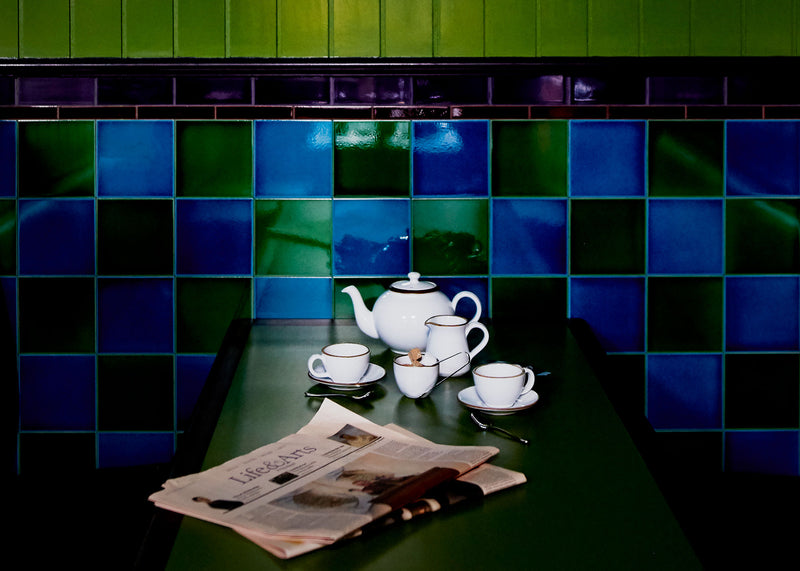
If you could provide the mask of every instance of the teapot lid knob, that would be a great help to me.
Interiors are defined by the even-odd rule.
[[[438,287],[435,283],[427,281],[420,281],[420,274],[416,272],[410,272],[408,275],[409,281],[398,281],[393,283],[390,288],[391,291],[402,293],[428,293],[438,291]]]

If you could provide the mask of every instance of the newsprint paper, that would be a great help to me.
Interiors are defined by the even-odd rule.
[[[437,500],[424,500],[426,493],[458,479],[485,494],[524,482],[525,475],[483,463],[498,453],[498,448],[483,446],[448,446],[434,444],[396,426],[382,427],[325,398],[312,420],[297,433],[202,472],[168,480],[149,498],[156,506],[231,528],[280,558],[290,558],[361,533],[368,525],[386,522],[398,514],[406,520],[422,500],[435,512]]]

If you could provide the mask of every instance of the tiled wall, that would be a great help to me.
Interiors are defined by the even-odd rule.
[[[620,370],[634,373],[630,393],[657,429],[687,449],[686,461],[729,469],[797,474],[800,422],[800,122],[751,120],[703,121],[619,120],[271,121],[0,121],[0,285],[17,330],[21,400],[20,455],[23,471],[67,457],[72,464],[107,466],[170,458],[230,317],[349,317],[352,306],[340,287],[354,282],[373,299],[392,279],[413,269],[437,280],[449,294],[464,288],[478,293],[494,318],[512,315],[538,321],[576,315],[590,321]]]
[[[422,57],[699,56],[798,56],[798,0],[307,0],[0,0],[0,58],[71,58],[104,57],[114,58],[229,57]]]

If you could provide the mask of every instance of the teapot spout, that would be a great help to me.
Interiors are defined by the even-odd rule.
[[[342,292],[348,294],[352,301],[357,325],[361,331],[370,337],[377,339],[379,335],[377,331],[374,318],[374,314],[368,310],[358,289],[355,286],[351,285],[344,288]]]

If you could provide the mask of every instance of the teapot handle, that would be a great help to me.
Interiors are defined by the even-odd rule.
[[[480,319],[482,312],[482,306],[478,297],[474,294],[468,291],[463,291],[456,294],[452,299],[451,306],[454,312],[458,303],[462,299],[467,298],[472,300],[476,307],[476,311],[473,317],[469,320],[469,324],[477,321]]]

